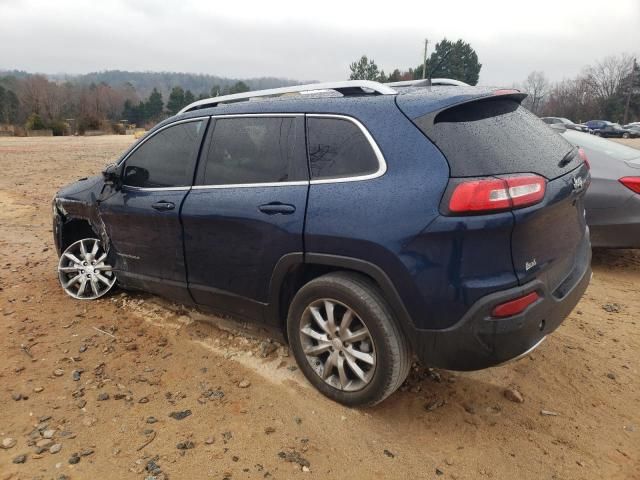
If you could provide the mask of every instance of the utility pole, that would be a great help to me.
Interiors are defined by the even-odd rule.
[[[426,69],[427,57],[428,39],[425,39],[424,50],[423,62],[423,66],[422,79],[425,79],[426,77]]]
[[[635,87],[636,70],[637,72],[638,68],[636,61],[636,58],[634,57],[632,66],[632,70],[630,76],[630,81],[625,107],[623,121],[623,125],[626,125],[628,121],[628,116],[630,104],[631,97]]]

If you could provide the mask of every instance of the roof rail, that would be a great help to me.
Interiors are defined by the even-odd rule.
[[[179,114],[199,109],[218,106],[218,104],[246,100],[263,97],[273,97],[291,93],[296,93],[309,92],[321,90],[333,90],[346,95],[354,95],[371,93],[377,95],[392,95],[398,93],[388,85],[373,81],[365,80],[349,80],[351,81],[330,82],[299,85],[239,93],[215,97],[199,100],[188,105],[181,110]]]
[[[405,81],[393,82],[384,84],[393,87],[411,87],[434,86],[469,86],[469,84],[458,80],[445,78],[434,78],[430,79],[422,79]]]

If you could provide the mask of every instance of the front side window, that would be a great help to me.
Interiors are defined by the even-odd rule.
[[[192,182],[197,155],[200,144],[204,121],[201,120],[174,125],[164,129],[147,140],[126,159],[123,177],[123,184],[128,186],[144,188],[160,188],[190,186]]]
[[[376,173],[380,167],[377,156],[368,140],[358,126],[349,120],[337,118],[331,118],[309,117],[307,121],[309,158],[312,180],[341,178],[366,175]]]
[[[208,144],[207,155],[198,175],[198,184],[215,186],[228,185],[288,182],[308,179],[308,170],[306,162],[303,117],[238,117],[236,118],[217,118]]]

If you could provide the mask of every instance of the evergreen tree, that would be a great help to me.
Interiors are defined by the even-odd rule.
[[[482,65],[478,61],[478,57],[474,49],[467,43],[460,39],[455,42],[451,42],[445,38],[441,42],[437,43],[433,52],[427,61],[427,78],[439,78],[441,77],[454,79],[462,81],[472,85],[476,85],[479,79],[479,75]],[[414,71],[414,79],[420,79],[423,77],[423,65],[419,65]]]
[[[177,114],[179,111],[186,103],[184,90],[178,86],[171,90],[167,104],[167,109],[170,114],[173,115]]]
[[[352,80],[373,80],[375,81],[380,80],[381,75],[377,65],[373,59],[369,59],[365,54],[359,60],[350,64],[351,73],[349,79]]]
[[[195,101],[195,97],[191,90],[186,90],[185,94],[184,95],[184,105],[182,106],[186,106],[194,102]]]
[[[237,81],[229,90],[229,94],[241,93],[250,91],[250,89],[248,85],[241,81]]]
[[[163,113],[164,105],[161,93],[155,88],[154,88],[147,101],[145,104],[145,120],[159,120]]]

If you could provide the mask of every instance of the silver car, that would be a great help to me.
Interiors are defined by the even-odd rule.
[[[587,192],[585,201],[587,220],[591,233],[592,246],[612,248],[640,248],[640,150],[609,140],[567,129],[559,132],[571,143],[583,149],[591,166],[592,183]]]

